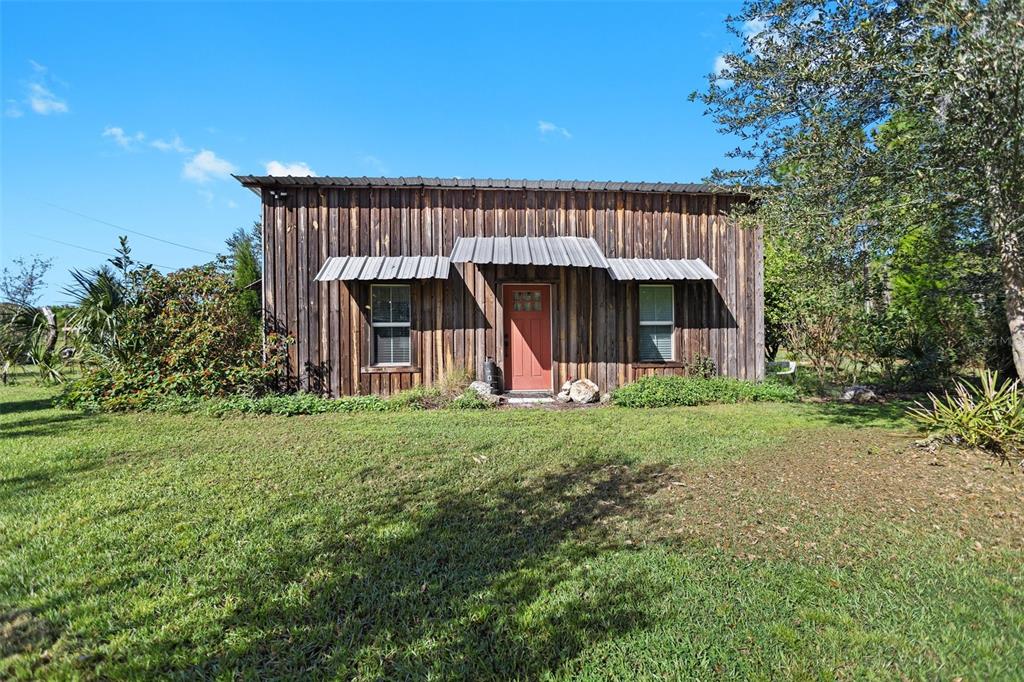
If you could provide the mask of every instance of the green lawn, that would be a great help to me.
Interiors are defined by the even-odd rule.
[[[765,404],[638,411],[621,409],[456,411],[220,419],[193,415],[87,415],[50,409],[48,390],[25,384],[0,391],[0,677],[295,677],[456,679],[803,678],[1019,679],[1024,669],[1024,478],[974,455],[917,448],[897,409]]]

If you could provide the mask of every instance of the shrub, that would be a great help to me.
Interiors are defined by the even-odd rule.
[[[67,385],[57,402],[65,407],[96,407],[110,411],[147,408],[169,397],[205,398],[238,395],[258,396],[274,388],[282,358],[283,338],[270,334],[265,348],[259,331],[251,323],[238,291],[230,277],[211,264],[164,275],[150,268],[131,273],[129,304],[119,308],[116,345],[92,344],[83,352],[83,377]]]
[[[714,378],[717,374],[717,369],[713,360],[709,357],[699,353],[695,353],[687,365],[687,375],[691,377],[706,379]]]
[[[930,408],[919,403],[909,410],[910,415],[930,430],[940,431],[951,442],[988,451],[1004,461],[1008,461],[1010,455],[1020,455],[1024,449],[1024,395],[1019,380],[999,382],[998,372],[986,372],[982,374],[980,387],[962,382],[955,382],[954,394],[945,393],[942,399],[929,392]]]
[[[475,390],[467,388],[463,393],[458,396],[451,402],[450,407],[454,409],[485,409],[489,408],[493,405],[482,398]]]
[[[710,379],[676,376],[649,376],[616,390],[612,395],[614,404],[626,407],[641,408],[676,406],[691,406],[718,403],[732,403],[762,401],[782,402],[796,400],[796,390],[792,387],[772,382],[756,383],[725,377],[715,377]]]
[[[417,387],[388,398],[373,395],[361,396],[349,396],[333,399],[307,393],[272,395],[257,397],[239,395],[222,398],[205,398],[189,396],[161,396],[137,407],[151,411],[183,414],[192,413],[214,416],[224,416],[234,414],[271,415],[288,416],[359,412],[390,412],[441,408],[464,409],[483,409],[492,406],[469,389],[453,399],[446,398],[435,388]],[[98,409],[98,405],[83,400],[80,407]]]

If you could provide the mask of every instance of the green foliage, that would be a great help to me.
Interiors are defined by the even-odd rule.
[[[1020,456],[1024,450],[1024,393],[1018,380],[1000,382],[998,373],[985,371],[981,377],[981,386],[976,386],[963,382],[956,382],[952,396],[948,392],[941,398],[929,393],[930,407],[919,403],[908,411],[912,416],[929,430],[938,430],[953,442],[988,451],[1006,461],[1011,455]]]
[[[178,413],[191,413],[219,416],[239,414],[293,416],[335,413],[416,411],[430,409],[485,409],[492,406],[469,389],[453,398],[444,396],[437,388],[417,387],[388,398],[373,395],[363,396],[349,396],[333,399],[307,393],[283,394],[274,394],[257,397],[239,395],[222,398],[209,398],[175,395],[158,397],[139,407],[155,412]],[[86,400],[80,400],[78,405],[88,407],[88,398],[91,393],[86,393]],[[109,401],[103,406],[109,408]]]
[[[687,364],[686,369],[688,376],[696,378],[709,379],[717,375],[717,369],[713,360],[709,357],[699,353],[695,353]]]
[[[485,409],[492,407],[492,404],[483,399],[475,390],[467,388],[451,402],[450,406],[454,409],[464,409],[468,410]]]
[[[643,408],[678,406],[691,406],[720,403],[763,402],[783,402],[795,400],[797,396],[795,388],[774,382],[754,383],[726,377],[717,377],[708,379],[676,376],[647,376],[612,392],[613,403],[622,407]]]
[[[204,400],[193,403],[197,411],[208,414],[221,415],[233,413],[252,414],[269,414],[287,416],[374,411],[375,412],[393,411],[401,408],[400,404],[375,396],[354,396],[337,399],[329,399],[306,393],[283,395],[269,395],[257,398],[242,396],[236,396],[222,400]]]
[[[164,275],[151,269],[132,272],[123,288],[132,304],[116,306],[115,327],[100,326],[117,332],[85,337],[97,342],[85,359],[84,376],[67,386],[59,401],[65,406],[97,406],[109,410],[139,409],[160,401],[164,396],[218,397],[237,394],[257,395],[272,388],[277,378],[284,340],[269,334],[265,349],[258,329],[252,325],[232,279],[212,265],[191,268]]]
[[[1017,0],[938,0],[887,2],[822,3],[816,0],[746,0],[740,13],[727,20],[729,29],[742,41],[740,49],[723,56],[727,72],[709,75],[708,88],[692,97],[703,102],[722,130],[743,140],[733,155],[753,162],[746,169],[715,173],[716,180],[757,187],[757,218],[766,228],[766,350],[770,355],[792,313],[804,315],[790,330],[809,329],[822,340],[836,328],[846,356],[872,344],[848,338],[853,305],[866,306],[872,299],[857,283],[859,267],[888,269],[890,257],[910,254],[906,237],[928,246],[900,276],[920,308],[897,302],[897,315],[915,324],[912,338],[900,340],[907,363],[931,373],[950,374],[977,359],[977,346],[1002,347],[998,339],[1007,337],[1019,371],[1024,369],[1024,206],[1024,134],[1024,62],[1018,57],[1024,38],[1024,5]],[[820,285],[824,298],[852,304],[846,309],[816,303],[813,308],[791,297],[775,266],[790,266],[798,278]],[[979,341],[974,335],[979,308],[987,319],[994,309],[988,300],[996,289],[1003,291],[1003,328]],[[978,245],[991,247],[984,265],[988,289],[975,277],[970,293],[955,266],[971,268]],[[777,249],[793,251],[802,258],[771,263]],[[827,368],[833,362],[823,357],[815,369]]]
[[[74,270],[70,273],[74,282],[64,291],[72,300],[73,309],[68,322],[75,329],[75,340],[80,350],[112,357],[121,355],[121,329],[127,309],[133,304],[130,283],[107,264],[94,269],[83,271]]]
[[[229,259],[233,281],[239,292],[240,304],[247,317],[258,327],[262,324],[261,296],[259,290],[250,289],[253,284],[258,284],[262,277],[261,256],[261,224],[256,221],[251,231],[237,230],[226,242],[230,250]]]

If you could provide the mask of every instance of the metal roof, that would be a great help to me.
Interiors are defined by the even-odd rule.
[[[717,274],[700,259],[640,259],[613,258],[607,259],[609,274],[613,280],[717,280]]]
[[[441,256],[344,256],[328,258],[316,276],[315,281],[434,279],[448,279],[450,266],[449,258]]]
[[[626,182],[604,181],[504,179],[484,178],[397,177],[301,176],[275,176],[233,175],[241,184],[252,189],[303,186],[353,188],[395,187],[449,188],[462,189],[493,189],[599,191],[616,191],[658,193],[714,194],[749,195],[749,190],[735,187],[731,188],[707,183]]]
[[[578,237],[460,237],[455,242],[451,256],[451,263],[542,265],[607,268],[608,262],[595,239]]]

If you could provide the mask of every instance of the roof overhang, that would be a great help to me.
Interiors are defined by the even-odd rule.
[[[340,281],[361,280],[365,281],[398,280],[448,279],[450,267],[449,258],[441,256],[342,256],[328,258],[316,276],[315,281]]]
[[[456,240],[450,259],[455,263],[531,265],[544,265],[607,268],[609,263],[594,238],[572,237],[461,237]]]
[[[451,264],[472,263],[478,265],[530,265],[605,269],[614,281],[651,281],[716,280],[719,276],[701,259],[606,258],[595,239],[578,237],[463,237],[457,239],[450,257],[438,256],[345,256],[328,258],[316,276],[315,281],[367,281],[448,279]]]
[[[639,259],[613,258],[608,260],[609,266],[609,274],[613,280],[621,281],[636,280],[655,280],[659,281],[682,280],[716,280],[719,276],[701,259]]]
[[[254,190],[304,187],[365,189],[372,188],[470,189],[475,190],[519,190],[650,193],[657,194],[726,195],[749,198],[751,192],[749,188],[708,183],[646,182],[595,181],[577,180],[544,180],[485,178],[398,177],[302,176],[274,176],[232,175],[244,186]]]

